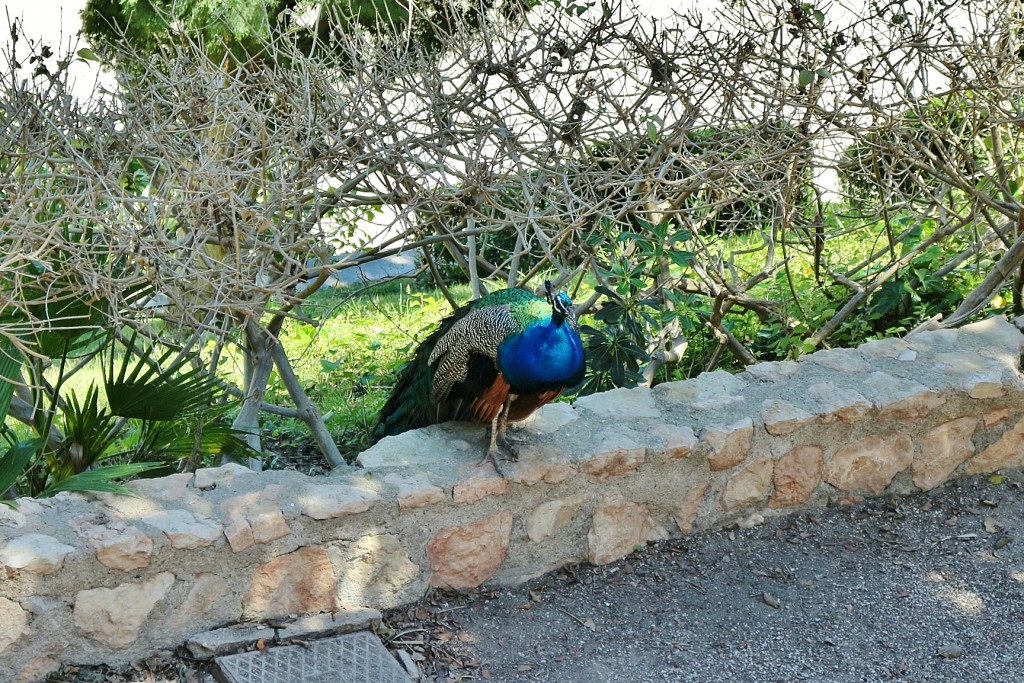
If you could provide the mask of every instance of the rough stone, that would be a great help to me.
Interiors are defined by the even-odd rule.
[[[652,390],[652,395],[658,401],[685,404],[688,408],[699,411],[712,410],[719,410],[724,407],[741,403],[745,400],[741,392],[748,387],[748,382],[740,376],[723,371],[716,370],[691,379],[660,384]]]
[[[49,679],[51,675],[58,672],[61,667],[61,663],[57,660],[48,656],[39,656],[29,661],[17,674],[11,683],[43,683]]]
[[[944,482],[955,469],[976,451],[972,439],[979,420],[973,417],[963,417],[940,425],[925,433],[920,441],[920,450],[914,458],[912,469],[913,480],[916,486],[924,490],[929,490]]]
[[[952,346],[957,342],[959,331],[953,328],[946,328],[935,330],[925,330],[908,335],[905,339],[909,346],[920,351],[934,351],[938,349]]]
[[[209,660],[221,656],[233,654],[250,648],[258,644],[260,640],[266,641],[273,639],[277,630],[263,623],[240,623],[197,634],[185,640],[185,646],[193,656],[200,660]]]
[[[196,470],[192,484],[195,489],[206,490],[213,488],[219,484],[228,482],[238,476],[249,475],[255,474],[249,468],[237,463],[227,463],[221,467],[203,468]]]
[[[732,476],[727,482],[721,494],[720,501],[723,510],[729,511],[759,502],[766,498],[770,490],[772,482],[773,462],[772,458],[763,458],[752,463]]]
[[[16,642],[27,629],[29,613],[16,602],[6,598],[0,597],[0,654],[8,649],[12,644]]]
[[[328,614],[318,614],[306,616],[284,625],[278,632],[278,639],[282,642],[290,642],[296,639],[306,640],[373,628],[380,623],[382,616],[378,609],[362,608],[347,608],[337,612]]]
[[[347,515],[357,514],[369,510],[379,501],[380,497],[376,492],[341,484],[332,485],[324,484],[311,484],[304,487],[298,501],[301,513],[314,519],[321,520],[333,519]]]
[[[267,485],[260,491],[233,497],[221,502],[220,507],[228,523],[224,528],[224,534],[234,552],[241,552],[256,544],[266,543],[287,536],[292,533],[283,516],[280,504],[280,495],[283,487],[279,485]]]
[[[548,501],[536,507],[527,517],[525,521],[526,536],[533,542],[541,542],[549,537],[556,531],[568,525],[584,503],[584,497],[580,495],[570,497],[560,498]]]
[[[934,409],[944,404],[946,399],[934,391],[915,381],[896,378],[882,372],[873,372],[864,382],[864,386],[872,392],[872,398],[878,407],[877,419],[882,420],[895,420],[909,422],[925,417]]]
[[[704,431],[703,438],[710,446],[709,464],[711,471],[720,471],[734,467],[744,460],[751,447],[753,432],[753,420],[748,417],[727,425],[711,425]]]
[[[51,536],[35,533],[30,533],[13,539],[0,549],[0,565],[10,571],[22,571],[40,574],[54,574],[60,569],[66,556],[73,552],[75,548],[60,542]]]
[[[18,528],[23,527],[26,523],[26,516],[22,511],[6,505],[0,505],[0,526]]]
[[[603,498],[594,513],[591,526],[587,534],[589,561],[594,564],[607,564],[627,555],[638,546],[642,546],[650,541],[665,538],[666,534],[663,530],[656,526],[646,506],[628,501],[618,492],[608,492]]]
[[[505,510],[469,524],[441,529],[427,545],[427,556],[431,573],[429,580],[430,586],[457,589],[466,589],[478,587],[495,572],[504,560],[510,539],[513,516],[511,510]]]
[[[556,432],[579,418],[579,414],[569,403],[551,403],[543,406],[524,421],[510,424],[510,429],[527,431],[536,434],[548,434]]]
[[[983,424],[986,429],[1002,423],[1008,419],[1010,415],[1010,407],[1002,407],[986,412],[982,417]]]
[[[996,398],[1004,395],[1003,378],[1004,364],[991,359],[980,357],[975,352],[962,350],[945,353],[936,354],[934,360],[935,366],[945,370],[947,376],[960,377],[961,388],[971,397],[977,399]]]
[[[425,584],[420,567],[413,562],[398,537],[386,535],[366,535],[350,543],[332,544],[329,548],[329,554],[337,570],[338,582],[337,595],[341,605],[347,607],[370,604],[386,609],[413,601],[422,595]]]
[[[842,348],[821,350],[804,357],[809,361],[826,368],[843,373],[864,373],[872,368],[856,349]]]
[[[983,340],[984,344],[1005,348],[1013,355],[1019,355],[1024,344],[1024,336],[1015,324],[1022,319],[1018,318],[1012,321],[1008,321],[1001,316],[994,316],[963,327],[961,331],[966,335]]]
[[[808,389],[808,393],[816,402],[819,406],[819,421],[823,424],[830,424],[837,419],[845,423],[853,423],[863,419],[869,415],[873,407],[871,402],[855,390],[844,388],[840,388],[830,382],[811,385]]]
[[[991,472],[1002,469],[1024,467],[1024,417],[1011,428],[1006,431],[999,439],[969,461],[966,468],[966,474],[971,475],[986,472]]]
[[[474,503],[486,497],[508,494],[510,484],[506,478],[498,476],[482,477],[477,476],[456,483],[453,488],[453,503]]]
[[[242,602],[243,618],[256,619],[280,618],[292,614],[305,614],[317,612],[333,612],[339,609],[336,591],[336,579],[334,569],[326,549],[321,546],[306,546],[287,554],[279,556],[258,567],[253,574],[251,585]]]
[[[768,399],[763,402],[761,415],[767,432],[774,435],[784,435],[789,434],[815,421],[815,416],[787,401],[779,399]]]
[[[204,616],[214,610],[218,604],[227,601],[230,597],[230,587],[225,579],[215,574],[201,572],[195,576],[193,583],[185,599],[167,621],[167,625],[173,630],[178,631],[188,628],[194,628],[194,624]]]
[[[579,467],[592,481],[601,482],[614,478],[633,474],[646,461],[646,448],[627,436],[615,433],[604,433],[597,440],[597,444],[590,458],[580,463]]]
[[[189,485],[193,479],[193,475],[189,473],[181,473],[153,479],[138,479],[127,482],[126,486],[134,491],[142,498],[172,502],[180,504],[186,497]]]
[[[703,499],[708,487],[707,483],[702,483],[689,490],[676,509],[674,519],[679,529],[683,533],[689,533],[693,531],[693,525],[699,511],[699,506]]]
[[[130,571],[148,566],[153,552],[154,543],[151,538],[136,527],[132,526],[120,531],[113,531],[89,543],[95,549],[97,560],[106,567],[121,571]]]
[[[120,650],[128,648],[138,637],[141,628],[155,605],[162,600],[176,579],[172,573],[163,572],[142,583],[123,583],[114,588],[97,588],[80,591],[76,596],[73,611],[73,617],[76,627],[87,637],[111,649]]]
[[[824,470],[824,480],[844,492],[869,492],[875,495],[880,495],[890,483],[895,475],[911,465],[914,455],[914,445],[910,436],[901,435],[893,437],[885,438],[878,436],[870,436],[854,443],[842,447],[831,458]]]
[[[765,382],[780,383],[784,382],[797,373],[801,366],[795,361],[786,360],[784,361],[767,361],[748,366],[743,372],[749,375],[759,382]]]
[[[662,446],[657,449],[652,449],[652,456],[659,456],[664,464],[671,460],[688,457],[697,447],[699,442],[691,426],[682,426],[667,424],[657,424],[650,427],[650,433],[661,440]]]
[[[397,501],[400,509],[413,509],[445,501],[445,493],[441,488],[431,483],[426,474],[403,475],[404,474],[391,473],[384,476],[384,482],[398,487]]]
[[[576,410],[584,409],[606,419],[622,420],[644,418],[659,418],[660,414],[650,389],[646,387],[637,387],[633,388],[618,388],[602,392],[579,397],[575,401]]]
[[[186,549],[192,549],[212,545],[221,535],[223,528],[219,523],[209,519],[199,519],[187,510],[176,509],[162,511],[145,516],[139,521],[164,533],[173,548]]]
[[[810,444],[798,446],[786,453],[775,463],[773,477],[775,491],[769,502],[769,507],[778,508],[800,504],[808,500],[820,483],[823,466],[823,450],[820,446]]]
[[[879,359],[896,359],[909,350],[909,345],[903,339],[895,338],[884,338],[886,339],[873,340],[866,342],[856,348],[863,355]]]
[[[520,455],[512,472],[506,474],[510,481],[528,486],[532,486],[543,481],[549,484],[557,484],[566,480],[574,471],[572,465],[565,457],[561,449],[549,444],[532,444],[526,448],[520,450]]]

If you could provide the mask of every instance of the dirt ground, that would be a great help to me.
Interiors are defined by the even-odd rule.
[[[938,681],[1012,683],[1024,678],[1024,472],[960,480],[928,494],[878,499],[855,505],[807,512],[750,529],[705,533],[652,545],[608,566],[574,565],[515,588],[483,589],[467,595],[432,593],[417,605],[387,613],[379,635],[392,650],[403,650],[419,664],[426,681],[522,681],[562,683],[645,682]],[[101,669],[68,669],[51,677],[50,681],[133,681],[206,683],[210,679],[200,666],[169,652],[122,673]]]

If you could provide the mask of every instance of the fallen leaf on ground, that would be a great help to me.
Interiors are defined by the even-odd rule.
[[[984,524],[985,531],[991,534],[1000,531],[1003,527],[992,517],[986,517]]]
[[[959,646],[954,644],[941,647],[935,651],[935,656],[945,659],[955,659],[961,657],[963,654],[963,649]]]
[[[765,603],[769,606],[775,609],[780,609],[781,606],[778,600],[768,593],[767,592],[762,594],[762,598]]]

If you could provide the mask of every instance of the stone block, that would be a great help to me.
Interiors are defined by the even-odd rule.
[[[405,604],[421,596],[426,586],[422,570],[412,559],[398,537],[386,534],[371,534],[347,543],[343,542],[331,544],[328,549],[338,577],[337,593],[340,604],[345,607],[372,605],[385,609]]]
[[[627,555],[639,546],[644,546],[647,542],[667,537],[666,532],[655,524],[645,505],[628,501],[619,492],[610,492],[605,495],[595,510],[587,537],[589,561],[594,564],[607,564]]]
[[[511,510],[504,510],[476,522],[443,529],[436,534],[427,545],[427,556],[431,573],[429,580],[430,586],[457,589],[475,588],[491,577],[504,561],[510,539],[513,516]]]
[[[541,542],[551,536],[554,532],[567,526],[582,506],[585,500],[583,496],[577,495],[572,497],[558,498],[545,502],[535,508],[526,518],[525,525],[527,536],[532,542]]]
[[[218,523],[210,519],[200,519],[187,510],[174,509],[159,512],[148,515],[139,520],[142,524],[150,526],[164,533],[173,548],[186,549],[193,549],[211,545],[218,540],[224,528]]]
[[[605,432],[598,437],[594,450],[588,458],[579,463],[579,469],[593,481],[601,482],[635,473],[646,460],[646,448],[629,437],[621,434]]]
[[[1024,417],[1011,428],[1004,432],[998,440],[973,457],[967,464],[966,471],[967,475],[996,471],[1002,469],[1024,467]]]
[[[0,597],[0,654],[6,650],[20,638],[27,628],[29,613],[16,602],[7,598]]]
[[[768,495],[772,484],[773,462],[772,458],[763,458],[752,463],[732,476],[726,483],[720,497],[720,503],[723,510],[729,511],[763,501]]]
[[[249,589],[242,601],[243,617],[250,619],[264,619],[285,617],[289,615],[337,611],[339,607],[336,593],[337,585],[334,569],[326,548],[319,546],[305,546],[293,552],[279,556],[255,569]]]
[[[326,520],[359,513],[367,511],[379,501],[380,497],[376,492],[341,484],[309,484],[303,488],[298,500],[299,507],[302,514],[318,520]]]
[[[636,387],[632,388],[618,388],[598,393],[578,397],[575,401],[576,410],[586,410],[604,419],[624,420],[644,418],[659,418],[660,414],[650,389],[646,387]]]
[[[398,487],[397,500],[400,509],[413,509],[445,501],[445,493],[441,488],[431,483],[429,477],[425,474],[416,474],[408,475],[393,473],[384,476],[384,482]]]
[[[820,483],[823,466],[823,450],[820,446],[809,444],[799,446],[791,450],[781,457],[775,464],[773,472],[774,493],[768,507],[777,508],[800,504],[808,500]]]
[[[841,447],[831,458],[824,470],[824,480],[844,492],[868,492],[874,495],[880,495],[896,475],[911,465],[914,457],[914,445],[912,439],[904,434],[891,437],[870,436],[854,443]]]
[[[75,548],[60,542],[51,536],[37,533],[31,533],[14,538],[0,549],[0,566],[10,571],[21,571],[39,574],[55,574],[62,566],[65,559]]]
[[[138,637],[141,629],[155,605],[163,599],[175,580],[174,574],[163,572],[146,581],[139,583],[123,583],[112,589],[102,588],[83,590],[76,594],[73,611],[73,619],[76,626],[83,635],[106,647],[116,650],[127,649]]]
[[[475,503],[487,497],[507,494],[509,490],[509,482],[506,478],[499,476],[476,476],[456,483],[453,488],[453,503]]]
[[[947,422],[932,429],[924,434],[920,443],[920,450],[914,458],[912,469],[913,480],[916,486],[924,490],[929,490],[944,482],[961,463],[975,453],[975,447],[972,439],[979,420],[973,417],[964,417]]]
[[[706,428],[702,436],[705,442],[710,446],[711,452],[708,459],[711,471],[719,471],[731,468],[742,462],[746,457],[752,444],[753,428],[753,420],[748,417],[726,425],[713,425]]]
[[[768,399],[763,402],[761,416],[767,432],[774,435],[786,435],[796,431],[810,424],[816,420],[815,416],[785,400],[777,399]]]

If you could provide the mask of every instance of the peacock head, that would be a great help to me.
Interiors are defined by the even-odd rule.
[[[566,292],[553,292],[553,287],[551,281],[547,280],[544,283],[546,294],[547,301],[552,305],[552,318],[555,323],[559,325],[566,319],[574,320],[575,316],[573,305],[571,300]]]

